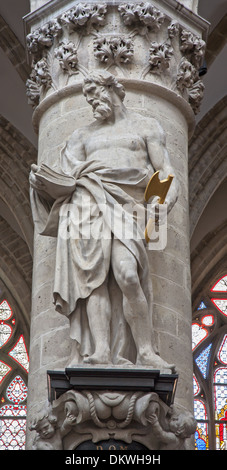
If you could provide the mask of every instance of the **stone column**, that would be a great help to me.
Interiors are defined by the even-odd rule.
[[[33,125],[39,137],[38,164],[44,163],[58,170],[60,154],[64,144],[75,129],[87,125],[93,121],[92,112],[82,93],[83,79],[89,72],[98,69],[107,70],[118,78],[126,90],[125,105],[130,110],[156,119],[164,129],[166,136],[166,145],[179,187],[178,200],[168,217],[167,245],[160,250],[149,250],[150,274],[153,286],[153,321],[156,346],[162,358],[175,364],[179,376],[175,399],[176,403],[186,410],[193,411],[191,332],[191,306],[188,196],[188,167],[187,154],[188,140],[193,132],[195,115],[198,111],[203,92],[203,84],[199,75],[204,53],[207,23],[196,15],[196,2],[187,0],[180,3],[174,0],[152,0],[143,4],[135,1],[127,3],[116,1],[80,3],[74,0],[63,0],[47,3],[25,17],[28,59],[32,65],[32,72],[27,84],[27,93],[30,103],[34,108]],[[72,346],[69,336],[69,324],[67,319],[56,312],[52,301],[56,243],[56,239],[42,236],[35,231],[34,242],[34,265],[32,302],[28,414],[28,422],[47,401],[47,370],[63,370],[67,366]],[[33,434],[27,431],[27,448],[31,449]]]

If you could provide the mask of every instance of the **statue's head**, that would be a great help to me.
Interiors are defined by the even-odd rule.
[[[36,430],[41,438],[48,439],[50,439],[55,433],[57,425],[57,418],[51,414],[45,413],[40,415],[35,419],[30,427],[30,430]]]
[[[83,92],[88,102],[92,106],[93,110],[94,116],[97,120],[104,120],[108,118],[112,113],[113,107],[117,102],[122,105],[125,95],[125,91],[123,86],[118,81],[115,76],[106,71],[95,71],[91,73],[84,79]]]
[[[190,412],[186,411],[183,412],[179,414],[175,413],[174,412],[171,418],[169,423],[170,429],[174,434],[182,439],[184,439],[188,438],[193,434],[195,433],[197,425],[197,423],[194,417]]]

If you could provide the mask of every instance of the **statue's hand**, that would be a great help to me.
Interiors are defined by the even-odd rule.
[[[154,413],[150,414],[149,413],[149,417],[148,420],[151,425],[153,425],[157,423],[158,422],[158,418],[156,414]]]
[[[33,164],[31,166],[31,170],[29,176],[29,182],[31,187],[37,191],[42,191],[43,189],[43,183],[37,179],[36,175],[36,171],[37,173],[39,167],[37,165]]]
[[[168,209],[167,207],[167,203],[161,204],[160,205],[157,201],[158,198],[154,198],[157,200],[152,201],[152,202],[149,206],[149,218],[153,220],[159,224],[160,225],[164,225],[166,222],[167,213]]]

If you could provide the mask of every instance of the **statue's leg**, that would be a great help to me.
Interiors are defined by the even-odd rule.
[[[85,358],[84,361],[86,363],[99,364],[105,364],[110,362],[110,328],[111,310],[111,306],[108,291],[107,284],[106,282],[99,287],[100,288],[95,289],[88,299],[86,305],[88,319],[90,330],[94,345],[94,353],[90,356]]]
[[[111,261],[114,275],[117,282],[123,293],[123,309],[125,318],[129,325],[136,345],[137,353],[137,364],[148,365],[158,369],[168,368],[169,369],[174,368],[174,365],[170,365],[160,358],[154,351],[151,340],[152,334],[150,320],[148,303],[140,283],[137,267],[137,261],[131,252],[118,240],[114,239],[113,244]]]

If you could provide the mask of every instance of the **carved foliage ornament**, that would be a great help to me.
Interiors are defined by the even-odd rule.
[[[203,83],[199,78],[199,73],[195,66],[184,57],[181,60],[178,71],[176,83],[177,87],[182,93],[187,92],[189,102],[195,114],[198,114],[203,96],[205,87]]]
[[[78,62],[77,51],[75,44],[71,41],[62,41],[59,45],[59,47],[55,49],[54,53],[56,58],[59,60],[60,68],[61,66],[62,70],[67,72],[70,74],[74,73],[78,73],[77,66]]]
[[[150,57],[149,62],[151,66],[151,71],[160,73],[164,71],[169,68],[169,66],[170,60],[173,54],[173,49],[170,44],[166,43],[162,44],[158,44],[157,42],[152,42],[151,45],[149,52],[150,52]]]
[[[152,29],[159,29],[163,23],[165,19],[165,15],[160,11],[154,7],[149,3],[143,3],[137,4],[130,3],[126,4],[120,5],[118,9],[123,19],[125,25],[131,25],[139,22],[148,27]]]
[[[204,56],[206,44],[203,40],[192,33],[191,31],[183,30],[181,34],[181,44],[180,49],[183,53],[187,55],[189,54],[190,56],[190,60],[198,69],[201,64],[201,62]]]
[[[107,10],[106,4],[101,4],[91,5],[79,3],[74,7],[68,11],[63,14],[59,19],[60,23],[68,28],[70,32],[74,31],[78,28],[85,25],[88,27],[88,30],[95,25],[96,26],[105,24],[105,17]]]
[[[94,42],[94,54],[97,59],[106,64],[110,65],[114,63],[116,64],[123,63],[125,64],[131,62],[133,55],[134,50],[133,47],[133,43],[130,38],[120,37],[112,37],[108,38],[104,37],[99,37]]]

